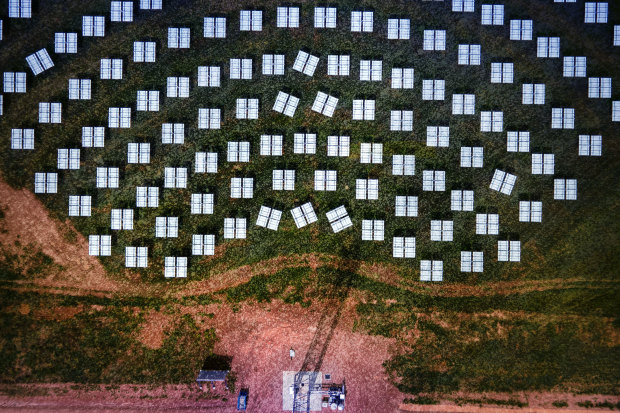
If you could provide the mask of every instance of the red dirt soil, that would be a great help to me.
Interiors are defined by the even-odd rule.
[[[51,257],[55,263],[64,268],[60,273],[50,275],[46,278],[38,278],[30,281],[42,286],[79,288],[97,291],[116,291],[120,287],[117,283],[107,277],[104,269],[96,257],[88,256],[88,242],[72,225],[69,221],[63,223],[50,217],[48,211],[32,192],[26,189],[16,190],[0,179],[0,208],[4,212],[3,227],[4,231],[0,231],[0,243],[3,249],[11,248],[18,239],[22,246],[32,245]],[[76,238],[75,242],[68,242],[65,234],[72,232]]]

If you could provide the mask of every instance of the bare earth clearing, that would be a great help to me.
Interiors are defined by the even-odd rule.
[[[247,303],[233,308],[226,304],[177,307],[181,314],[191,314],[201,329],[214,328],[219,339],[214,353],[232,356],[232,369],[238,377],[236,388],[250,388],[249,412],[281,412],[282,370],[299,370],[322,313],[336,310],[318,302],[305,309],[298,305],[288,305],[276,300],[265,304]],[[4,251],[19,254],[21,248],[14,243],[48,254],[62,269],[56,274],[43,274],[9,288],[63,294],[100,295],[122,294],[149,295],[155,292],[154,288],[144,288],[110,279],[97,259],[88,255],[88,242],[67,222],[63,223],[53,219],[39,200],[28,190],[14,190],[0,179],[0,205],[5,217],[1,222],[0,243]],[[68,384],[14,385],[0,385],[0,410],[13,411],[146,411],[204,410],[222,412],[235,411],[235,397],[220,387],[213,393],[201,393],[195,385],[143,386],[130,385],[112,386],[73,386]],[[389,383],[381,364],[399,349],[396,340],[353,332],[355,305],[362,298],[353,293],[348,298],[325,351],[321,371],[332,375],[334,381],[345,379],[348,387],[347,412],[396,412],[405,396]],[[308,254],[299,256],[278,257],[250,266],[227,270],[208,280],[190,282],[171,294],[178,297],[212,293],[248,282],[255,275],[271,275],[285,268],[307,266],[315,269],[322,266],[354,268],[363,276],[396,286],[431,295],[487,295],[549,289],[581,280],[556,280],[490,283],[482,286],[445,285],[439,286],[407,286],[394,268],[373,264],[359,263],[318,254]],[[159,348],[174,323],[174,318],[162,312],[150,311],[136,338],[148,348]],[[618,398],[601,396],[577,396],[566,394],[527,393],[519,396],[537,411],[544,412],[539,407],[550,407],[554,400],[567,400],[572,409],[579,400],[607,400],[617,402]],[[17,308],[4,310],[60,320],[70,318],[84,310],[80,306],[50,309],[30,308],[25,304]],[[428,406],[402,405],[409,411],[464,411],[442,406]],[[454,397],[509,399],[515,395],[491,395],[461,394]],[[297,357],[291,361],[288,356],[290,347],[296,349]]]

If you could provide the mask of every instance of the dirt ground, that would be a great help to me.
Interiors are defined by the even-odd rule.
[[[70,221],[64,223],[52,218],[43,204],[38,200],[34,194],[26,189],[16,190],[0,179],[0,208],[4,215],[0,237],[0,244],[3,250],[16,249],[14,241],[18,241],[23,247],[30,246],[41,251],[52,258],[54,262],[64,268],[58,273],[48,275],[44,278],[36,278],[30,281],[40,286],[79,288],[94,291],[117,291],[119,287],[118,283],[106,276],[105,270],[97,258],[88,255],[88,241],[73,226]],[[70,242],[71,237],[75,240]]]
[[[282,372],[288,370],[297,371],[301,366],[322,314],[337,311],[324,303],[315,303],[308,308],[274,301],[270,303],[241,304],[233,308],[226,304],[179,307],[181,313],[190,314],[202,329],[215,328],[219,340],[215,348],[216,354],[232,356],[232,371],[239,377],[235,387],[250,389],[249,412],[281,412]],[[148,295],[153,292],[148,288],[139,290],[107,276],[99,260],[88,255],[88,242],[71,224],[53,219],[40,201],[30,191],[13,189],[0,179],[0,208],[5,215],[1,223],[0,244],[5,252],[14,249],[16,239],[23,246],[39,249],[63,269],[57,273],[36,277],[25,283],[17,282],[14,288],[21,290],[43,290],[49,293],[91,295],[126,293]],[[0,383],[0,410],[5,411],[166,411],[206,411],[235,412],[235,397],[220,386],[213,392],[202,392],[195,385],[151,386],[122,385],[118,386],[76,386],[67,384],[11,385]],[[354,305],[361,299],[353,294],[345,301],[341,315],[327,343],[320,371],[331,374],[334,382],[346,381],[348,391],[346,412],[398,412],[404,397],[389,381],[381,364],[399,349],[396,340],[353,332],[355,317]],[[259,274],[271,275],[286,267],[307,266],[314,268],[327,265],[343,268],[356,268],[361,275],[393,285],[434,295],[487,295],[547,289],[573,280],[554,280],[495,283],[479,286],[450,285],[410,286],[404,284],[396,269],[383,265],[359,263],[319,254],[306,254],[301,256],[277,257],[250,267],[246,266],[225,271],[209,280],[191,282],[176,292],[177,297],[215,292],[244,283]],[[175,321],[169,315],[153,311],[146,316],[136,338],[149,348],[159,348]],[[554,400],[569,400],[569,407],[575,407],[578,400],[608,400],[603,396],[537,393],[522,395],[533,408],[550,407]],[[57,308],[53,315],[24,305],[15,310],[25,315],[33,311],[40,317],[71,318],[84,309],[80,307]],[[472,398],[507,398],[513,395],[455,395]],[[434,406],[428,410],[412,410],[412,405],[405,405],[408,411],[442,411],[443,406]],[[297,353],[292,361],[288,353],[292,347]]]

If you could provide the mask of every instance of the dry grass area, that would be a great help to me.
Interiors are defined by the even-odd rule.
[[[146,347],[152,349],[157,349],[161,347],[164,341],[166,334],[173,325],[174,324],[172,316],[169,315],[162,312],[152,311],[147,316],[145,322],[140,327],[140,331],[137,339]]]
[[[0,209],[4,212],[3,229],[0,233],[0,244],[4,252],[19,253],[23,252],[15,245],[16,240],[21,245],[32,249],[39,250],[53,259],[54,263],[62,267],[61,271],[32,279],[28,281],[39,286],[68,288],[109,292],[118,291],[120,287],[119,283],[107,276],[103,267],[97,258],[88,255],[88,242],[73,226],[70,221],[60,222],[52,218],[46,208],[34,194],[26,189],[17,190],[10,187],[7,183],[0,179]],[[75,241],[69,242],[68,237],[74,238]]]

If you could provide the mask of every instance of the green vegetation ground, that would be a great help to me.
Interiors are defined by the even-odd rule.
[[[223,254],[215,260],[191,259],[189,281],[216,277],[219,271],[281,255],[317,252],[394,265],[404,285],[417,281],[419,258],[443,258],[446,282],[469,284],[540,279],[580,279],[552,290],[482,297],[440,297],[416,293],[354,275],[353,288],[369,298],[357,307],[360,331],[403,339],[418,331],[424,338],[408,351],[385,364],[403,391],[498,390],[543,389],[574,385],[583,391],[617,393],[618,269],[618,155],[617,126],[611,125],[610,100],[587,99],[586,80],[561,78],[561,59],[536,59],[535,42],[508,41],[508,27],[481,27],[478,14],[451,14],[448,2],[364,2],[360,5],[375,8],[375,34],[351,34],[344,17],[336,30],[315,35],[311,22],[313,2],[301,4],[302,29],[287,30],[275,28],[275,2],[244,2],[244,7],[263,7],[267,20],[260,34],[237,32],[238,5],[184,1],[161,12],[137,12],[134,24],[107,23],[105,39],[81,38],[77,56],[53,56],[56,66],[50,72],[28,81],[27,96],[5,95],[5,112],[0,121],[0,170],[11,186],[32,188],[35,171],[56,171],[56,148],[80,146],[81,126],[107,125],[108,106],[132,106],[132,130],[106,130],[106,150],[83,149],[81,170],[60,172],[59,194],[39,197],[56,217],[66,220],[68,194],[93,195],[93,218],[71,220],[83,235],[109,233],[109,208],[135,207],[135,185],[162,185],[164,166],[185,166],[193,170],[194,151],[217,150],[220,154],[219,175],[191,175],[187,190],[164,190],[158,210],[136,209],[135,230],[114,233],[113,257],[101,259],[110,276],[123,278],[123,252],[126,245],[149,245],[149,268],[138,272],[142,283],[163,283],[163,256],[190,254],[192,233],[216,233],[221,244],[223,217],[246,216],[253,225],[260,204],[271,204],[286,210],[310,199],[321,214],[343,203],[351,213],[356,228],[334,236],[324,218],[312,229],[297,230],[288,215],[277,232],[251,227],[246,241],[228,242]],[[198,341],[206,352],[215,338],[198,334],[190,319],[183,319],[160,351],[145,350],[131,335],[141,320],[121,310],[126,306],[145,308],[175,304],[173,299],[123,297],[112,299],[59,297],[2,290],[2,310],[23,302],[53,307],[64,302],[101,301],[106,315],[85,314],[57,323],[3,310],[1,320],[2,381],[175,382],[191,380],[197,367],[198,346],[185,346],[185,352],[174,352],[185,343]],[[618,76],[620,56],[611,45],[611,25],[582,25],[582,5],[559,5],[546,1],[506,1],[506,18],[534,18],[535,35],[560,35],[563,55],[588,55],[588,76]],[[504,134],[479,133],[479,116],[451,117],[450,98],[443,102],[421,102],[421,79],[446,79],[446,93],[476,93],[476,110],[504,109],[504,130],[530,130],[533,150],[556,154],[556,177],[578,178],[579,200],[574,202],[553,201],[553,177],[530,175],[530,154],[507,154]],[[0,68],[27,72],[24,56],[45,46],[52,51],[54,31],[81,31],[81,14],[109,15],[109,0],[41,2],[33,20],[8,21],[0,48]],[[448,189],[474,187],[477,211],[498,211],[502,236],[518,236],[523,243],[521,264],[496,263],[496,237],[474,236],[474,213],[449,212],[449,193],[421,193],[421,170],[446,169]],[[327,271],[314,280],[304,268],[255,279],[223,294],[228,301],[284,299],[290,302],[308,302],[308,291],[328,292],[340,275]],[[365,218],[386,219],[386,232],[416,235],[418,259],[405,261],[391,258],[391,243],[361,242],[360,223]],[[224,74],[221,89],[195,88],[196,67],[204,64],[227,66],[229,57],[253,57],[254,80],[230,82]],[[388,42],[384,36],[387,16],[400,15],[413,19],[412,42]],[[253,162],[232,168],[222,161],[227,140],[250,140]],[[320,53],[322,61],[313,79],[288,69],[301,47]],[[326,78],[325,55],[333,52],[352,54],[352,77]],[[352,136],[352,156],[346,160],[325,157],[325,136],[334,133]],[[485,169],[458,169],[459,147],[465,143],[485,146]],[[437,216],[455,219],[454,243],[430,243],[428,222]],[[228,16],[227,40],[202,39],[202,18],[215,12]],[[264,131],[284,134],[286,157],[259,157],[258,138]],[[518,200],[522,197],[540,198],[544,205],[542,224],[518,223]],[[495,167],[512,171],[520,178],[510,198],[487,189]],[[411,92],[389,89],[389,67],[414,66],[417,87]],[[292,133],[304,130],[319,134],[317,156],[292,156]],[[416,176],[413,180],[389,175],[391,153],[416,154]],[[287,75],[280,77],[260,76],[261,55],[268,51],[287,54]],[[338,94],[341,103],[332,120],[308,110],[318,90]],[[359,58],[382,57],[385,81],[362,83],[357,80]],[[234,119],[234,98],[259,96],[262,116],[257,122]],[[132,41],[152,38],[158,42],[157,64],[131,63]],[[377,98],[376,122],[351,121],[351,99],[365,96]],[[393,218],[393,201],[396,194],[420,195],[419,218]],[[292,120],[270,110],[277,93],[285,88],[303,100]],[[603,134],[603,158],[577,157],[578,133]],[[10,151],[10,128],[36,127],[35,152]],[[120,166],[122,173],[120,190],[95,190],[96,166]],[[94,78],[93,101],[67,101],[68,77]],[[371,202],[354,200],[354,179],[380,176],[380,200]],[[255,176],[255,199],[229,200],[228,185],[232,176]],[[193,80],[190,99],[163,98],[166,76],[190,76]],[[220,131],[197,130],[198,107],[223,107],[224,125]],[[216,196],[214,215],[190,216],[188,203],[191,192],[213,192]],[[181,230],[178,239],[154,239],[154,216],[180,216]],[[545,82],[548,92],[545,106],[521,106],[521,83]],[[456,67],[457,43],[482,44],[483,66]],[[272,168],[297,169],[296,189],[293,193],[270,191]],[[37,113],[39,101],[63,102],[63,125],[38,125]],[[383,142],[384,164],[376,166],[361,165],[356,155],[360,142]],[[430,28],[447,29],[448,52],[421,51],[422,31]],[[160,139],[160,124],[166,120],[186,123],[185,145],[163,145]],[[313,192],[313,169],[339,169],[337,193]],[[484,274],[459,273],[460,250],[485,250]],[[550,107],[575,107],[576,130],[550,130]],[[515,61],[515,82],[511,85],[489,84],[491,61]],[[426,125],[450,124],[450,149],[428,148],[425,144]],[[166,49],[166,32],[169,25],[192,28],[191,50]],[[124,58],[124,81],[99,81],[99,58]],[[135,112],[136,90],[162,90],[161,112]],[[389,132],[390,109],[414,109],[413,133]],[[151,164],[126,166],[127,142],[151,142]],[[360,2],[339,1],[339,17],[347,16]],[[2,282],[20,277],[18,269],[3,264]],[[610,1],[610,21],[618,23],[619,5]],[[198,304],[215,299],[207,295],[183,301]],[[118,362],[127,351],[138,355],[128,363]],[[496,312],[516,313],[505,319]],[[507,333],[497,334],[498,322]],[[620,97],[614,82],[613,99]]]

